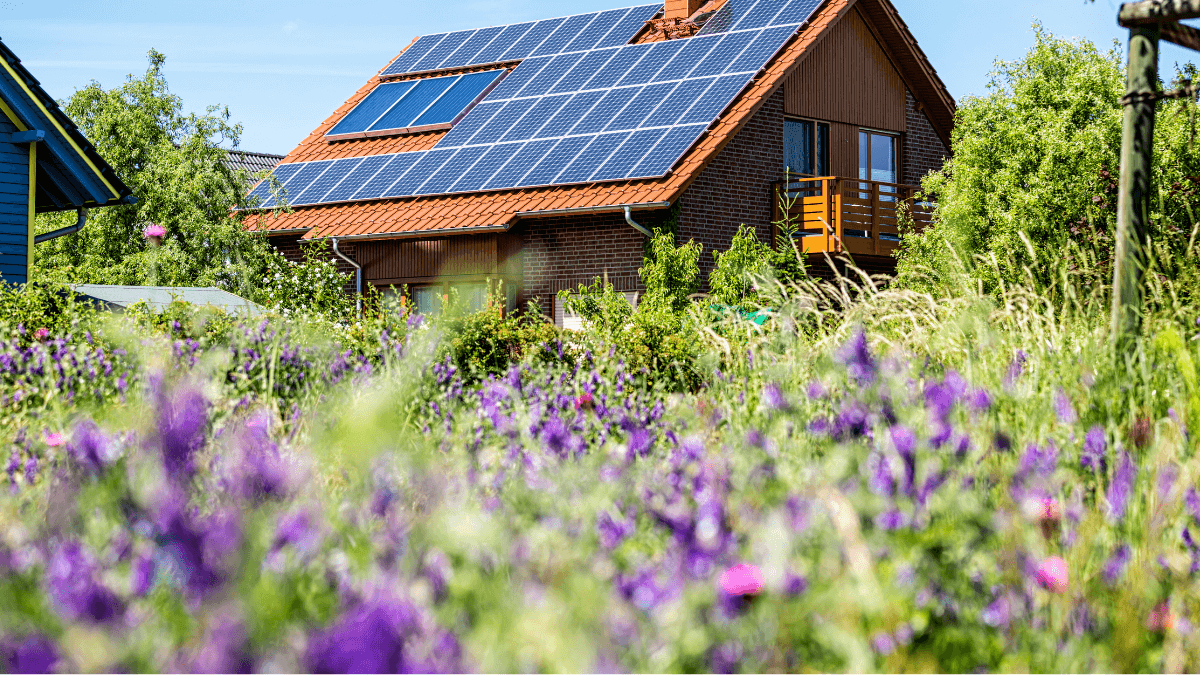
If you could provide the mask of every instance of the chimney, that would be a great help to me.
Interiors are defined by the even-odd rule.
[[[704,0],[665,0],[665,8],[664,19],[673,19],[686,20],[698,11]]]

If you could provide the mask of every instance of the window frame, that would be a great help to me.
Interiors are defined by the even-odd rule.
[[[787,160],[787,122],[807,122],[813,125],[812,130],[813,168],[815,172],[809,173],[798,172],[794,174],[795,177],[806,178],[832,176],[831,153],[832,124],[830,121],[798,116],[788,115],[784,117],[785,132],[783,141],[784,145],[784,162],[783,171],[785,178],[790,180],[792,176]],[[815,171],[824,159],[825,172]],[[822,127],[825,131],[823,148],[820,142]],[[822,149],[824,157],[820,157]]]

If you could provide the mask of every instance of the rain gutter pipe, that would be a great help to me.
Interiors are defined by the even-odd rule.
[[[77,222],[74,225],[62,228],[46,233],[35,236],[35,244],[39,244],[54,239],[80,231],[86,223],[88,212],[87,207],[81,207],[77,210],[78,216]]]
[[[334,236],[331,240],[333,253],[346,262],[355,268],[356,284],[357,295],[356,302],[356,311],[361,318],[362,310],[362,267],[341,252],[338,247],[338,238]]]
[[[631,207],[627,205],[628,206],[624,206],[624,216],[627,223],[636,230],[640,232],[648,238],[653,238],[653,234],[644,227],[633,220],[631,212]]]

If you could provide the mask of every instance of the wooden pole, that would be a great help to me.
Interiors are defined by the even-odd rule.
[[[1120,25],[1128,28],[1140,25],[1154,25],[1171,21],[1195,18],[1200,18],[1200,0],[1143,0],[1143,1],[1123,4],[1120,8],[1118,21]]]
[[[1118,216],[1114,270],[1112,318],[1113,341],[1119,355],[1127,350],[1140,331],[1143,300],[1142,283],[1147,261],[1147,241],[1154,128],[1158,77],[1158,47],[1160,30],[1158,25],[1141,25],[1130,29],[1127,93],[1125,97],[1118,204]]]

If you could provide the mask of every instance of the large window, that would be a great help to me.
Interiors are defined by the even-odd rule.
[[[335,126],[326,136],[331,137],[377,132],[391,132],[414,131],[453,123],[464,115],[493,86],[504,71],[501,69],[458,75],[417,80],[384,83],[379,85]]]
[[[829,176],[829,124],[815,121],[786,119],[785,124],[785,168],[790,176]]]
[[[452,297],[456,298],[456,310],[466,313],[478,312],[488,305],[488,285],[486,281],[439,283],[412,286],[410,292],[418,314],[431,316],[441,314],[444,309],[444,304]],[[503,283],[502,292],[504,296],[505,312],[515,311],[517,296],[517,284],[513,282]],[[492,282],[492,289],[497,291],[497,282]]]
[[[859,137],[859,179],[893,183],[898,183],[897,158],[898,137],[892,134],[888,134],[867,130],[860,130]]]

